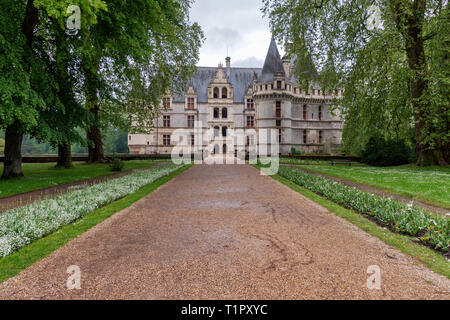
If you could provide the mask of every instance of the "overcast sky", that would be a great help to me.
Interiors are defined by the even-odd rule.
[[[263,17],[261,12],[262,0],[195,0],[191,10],[191,21],[199,23],[204,31],[206,39],[200,51],[200,60],[197,66],[217,66],[219,62],[225,63],[228,48],[228,54],[231,58],[231,65],[235,67],[262,67],[270,42],[271,36],[268,19]]]

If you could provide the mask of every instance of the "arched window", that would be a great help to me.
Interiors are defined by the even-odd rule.
[[[213,116],[215,119],[219,118],[219,108],[214,108],[213,112]]]
[[[224,99],[228,98],[228,91],[226,87],[223,87],[222,90],[222,98]]]
[[[217,137],[219,136],[220,129],[217,125],[215,128],[214,126],[214,136]]]
[[[213,154],[220,154],[220,150],[219,145],[216,144],[214,147]]]
[[[225,137],[227,136],[227,127],[222,127],[222,136]]]
[[[227,108],[222,108],[222,118],[227,119],[228,113],[227,112]]]
[[[319,106],[318,109],[318,119],[321,120],[322,120],[322,106]]]
[[[303,144],[306,144],[307,142],[307,130],[303,130]]]
[[[219,88],[215,87],[213,90],[213,98],[217,99],[217,97],[218,99],[220,94],[219,92]]]
[[[307,120],[307,105],[304,105],[303,108],[303,120]]]

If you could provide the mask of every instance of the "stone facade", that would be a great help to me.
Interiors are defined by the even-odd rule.
[[[189,145],[194,140],[194,121],[200,121],[203,130],[210,130],[213,136],[217,136],[216,141],[212,143],[203,142],[200,148],[208,153],[235,153],[240,143],[244,143],[247,150],[260,141],[254,135],[266,129],[276,132],[279,143],[279,152],[284,155],[290,154],[292,146],[310,153],[328,152],[341,144],[343,122],[339,115],[334,115],[329,112],[331,100],[342,96],[343,90],[335,90],[324,93],[319,86],[313,85],[306,92],[295,80],[291,73],[292,60],[286,57],[281,60],[276,43],[272,39],[263,68],[231,68],[231,59],[227,57],[225,67],[220,64],[217,68],[199,67],[197,72],[187,85],[187,91],[182,95],[169,95],[163,99],[163,111],[161,117],[155,120],[153,134],[130,134],[128,143],[131,154],[170,154],[174,146],[179,142],[172,135],[176,129],[185,129]],[[249,136],[243,142],[230,141],[233,130],[239,130]]]

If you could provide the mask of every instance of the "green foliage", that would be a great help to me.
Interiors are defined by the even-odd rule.
[[[450,279],[450,267],[447,258],[441,254],[411,240],[410,236],[408,236],[392,232],[359,214],[351,210],[346,209],[294,183],[289,180],[278,175],[270,177],[284,184],[293,190],[305,196],[315,202],[328,209],[335,214],[345,219],[367,233],[381,240],[387,244],[413,257],[435,272],[443,275]]]
[[[110,162],[109,166],[111,171],[119,172],[122,171],[125,165],[124,161],[123,161],[120,159],[114,154],[111,159]]]
[[[414,150],[401,141],[391,140],[386,140],[381,137],[372,137],[366,145],[362,153],[362,161],[367,164],[374,166],[396,166],[410,163],[411,160],[414,155]]]
[[[443,157],[449,160],[450,127],[449,78],[450,72],[448,50],[450,43],[450,11],[448,2],[438,0],[422,1],[393,0],[369,1],[365,0],[347,1],[323,0],[319,1],[301,0],[264,0],[263,11],[270,19],[273,32],[278,39],[292,44],[290,52],[296,57],[294,71],[300,83],[318,81],[324,89],[345,88],[345,93],[343,101],[334,101],[334,108],[339,109],[345,120],[343,138],[346,153],[360,154],[370,137],[377,136],[402,140],[409,145],[414,138],[420,149],[431,154],[433,150],[445,153]],[[374,5],[379,9],[381,26],[368,28],[369,8]],[[317,76],[306,70],[311,69],[311,60],[318,72]]]
[[[403,233],[418,237],[425,243],[430,244],[436,249],[446,252],[450,243],[450,219],[433,215],[416,206],[409,206],[403,203],[388,198],[377,196],[367,192],[356,189],[334,181],[300,171],[295,169],[281,166],[279,170],[279,175],[344,207],[352,209],[362,214],[367,214],[397,232]]]
[[[129,153],[128,146],[128,134],[124,130],[116,128],[108,128],[103,131],[103,136],[104,150],[106,154],[115,154],[113,153],[124,154]]]
[[[95,164],[89,165],[82,163],[74,163],[74,167],[70,169],[56,168],[54,163],[23,163],[24,177],[20,179],[0,180],[0,198],[31,191],[63,184],[81,181],[87,179],[110,175],[114,173],[110,169],[108,164]],[[129,170],[148,167],[154,165],[156,161],[150,160],[133,160],[131,161],[124,161],[125,165],[124,170]]]
[[[300,150],[295,148],[296,147],[291,147],[291,154],[294,155],[304,155],[305,153],[305,151],[301,149]]]
[[[329,163],[324,162],[321,164],[308,164],[298,163],[305,169],[327,175],[348,180],[367,185],[396,194],[450,210],[450,199],[448,189],[450,182],[450,167],[429,166],[425,168],[412,165],[408,165],[392,167],[373,167],[362,164],[352,164],[352,166],[334,166]]]

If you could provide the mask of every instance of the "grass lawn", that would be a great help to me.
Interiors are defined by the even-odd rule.
[[[375,187],[400,195],[432,204],[448,209],[450,209],[450,168],[433,166],[421,168],[413,165],[408,165],[393,167],[373,167],[361,165],[354,166],[338,165],[332,166],[328,163],[321,164],[305,165],[300,164],[299,166],[305,169],[336,177],[345,179]]]
[[[51,253],[64,245],[71,240],[112,216],[114,214],[130,206],[137,201],[146,196],[167,182],[191,167],[191,164],[173,172],[169,175],[157,180],[152,183],[125,197],[93,212],[73,223],[63,227],[57,231],[32,243],[25,247],[3,258],[0,258],[0,283],[17,274],[22,270],[28,267],[47,256]]]
[[[23,169],[24,177],[22,178],[7,180],[0,180],[0,198],[53,186],[99,177],[116,173],[109,170],[108,164],[98,164],[88,165],[84,163],[74,163],[74,167],[70,169],[55,168],[55,163],[40,163],[36,164],[32,163],[23,163]],[[134,160],[130,161],[125,161],[125,166],[123,170],[128,170],[150,166],[156,162],[155,160]]]
[[[285,178],[275,174],[272,178],[282,183],[297,192],[328,209],[335,214],[345,219],[369,234],[381,240],[387,244],[398,249],[403,252],[415,258],[433,271],[443,275],[450,279],[450,268],[447,259],[442,255],[420,244],[414,242],[414,238],[405,235],[394,233],[380,226],[361,215],[353,211],[342,207],[318,195],[313,192],[298,185]]]

